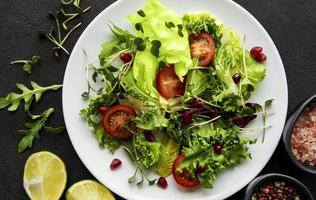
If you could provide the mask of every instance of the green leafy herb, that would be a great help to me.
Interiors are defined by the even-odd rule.
[[[64,47],[65,43],[70,35],[74,31],[81,26],[81,23],[77,23],[76,25],[71,28],[68,27],[68,23],[70,22],[78,16],[89,11],[91,7],[86,7],[88,8],[82,9],[80,6],[80,0],[60,0],[61,4],[63,8],[54,12],[49,12],[49,16],[50,16],[54,19],[55,23],[55,25],[51,30],[47,31],[39,31],[40,36],[46,38],[54,45],[52,49],[55,57],[58,58],[60,57],[60,51],[64,51],[68,56],[69,54],[68,50]],[[73,7],[76,11],[72,13],[66,13],[64,9],[64,8],[68,10],[73,10]],[[63,29],[62,31],[61,27],[62,25]]]
[[[141,38],[135,38],[134,43],[135,44],[138,51],[144,51],[146,47],[146,45],[143,39]]]
[[[31,60],[16,60],[11,62],[10,64],[23,64],[23,70],[29,74],[31,74],[32,70],[32,65],[33,65],[39,62],[40,60],[40,56],[32,56]]]
[[[143,10],[139,10],[138,12],[137,10],[138,15],[140,15],[142,17],[146,17],[146,15],[144,11]]]
[[[182,31],[183,31],[183,25],[179,24],[177,25],[178,29],[178,34],[180,37],[184,37],[184,35]]]
[[[138,31],[142,31],[140,32],[144,33],[144,31],[141,23],[136,23],[135,25],[135,29]]]
[[[263,128],[263,132],[262,143],[264,143],[265,137],[265,132],[267,128],[266,125],[267,109],[271,104],[272,106],[272,102],[273,104],[274,99],[268,99],[270,100],[266,100],[264,104],[264,106],[260,105],[261,104],[256,104],[256,106],[257,110],[262,112],[261,116],[262,114]]]
[[[175,24],[174,23],[170,21],[171,22],[165,22],[165,26],[170,29],[175,27]]]
[[[211,34],[213,37],[215,41],[216,47],[220,47],[221,45],[221,39],[223,36],[222,30],[222,26],[221,24],[217,22],[216,18],[210,14],[206,13],[201,13],[195,14],[189,13],[191,14],[185,14],[182,19],[185,26],[189,33],[197,34],[205,32]]]
[[[156,179],[154,179],[150,180],[145,173],[141,166],[140,158],[136,149],[136,135],[141,134],[143,133],[134,133],[132,142],[124,142],[124,144],[122,146],[131,159],[136,165],[136,168],[134,173],[133,176],[128,179],[128,183],[135,183],[137,180],[137,172],[140,172],[141,178],[141,180],[136,184],[139,186],[143,183],[144,179],[145,178],[149,185],[153,185],[156,181]]]
[[[24,108],[29,114],[29,109],[34,98],[36,102],[38,102],[46,91],[53,90],[57,90],[63,86],[61,85],[52,85],[47,87],[43,87],[32,81],[31,82],[32,89],[27,88],[25,85],[18,83],[15,85],[23,92],[19,94],[13,92],[8,94],[5,98],[0,98],[0,109],[2,109],[8,107],[8,111],[16,111],[22,100],[24,101]]]
[[[39,116],[41,117],[34,122],[25,123],[26,130],[18,130],[18,133],[23,136],[19,144],[18,145],[18,152],[20,153],[27,149],[32,147],[33,141],[34,139],[38,139],[40,138],[39,134],[40,132],[43,128],[45,129],[47,133],[59,134],[59,133],[63,132],[64,128],[62,127],[54,128],[46,126],[47,121],[50,115],[54,112],[54,108],[49,108],[41,114]]]
[[[161,42],[158,40],[154,40],[150,43],[152,44],[151,50],[150,50],[153,56],[154,55],[155,57],[159,57],[159,50],[161,46]]]

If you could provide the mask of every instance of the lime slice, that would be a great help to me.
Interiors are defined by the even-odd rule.
[[[76,183],[71,186],[68,190],[66,194],[66,200],[115,200],[115,199],[111,192],[105,187],[99,183],[95,181],[91,180],[84,180]]]
[[[66,169],[64,164],[62,160],[56,155],[50,152],[44,151],[35,153],[30,156],[26,162],[24,170],[23,186],[24,186],[26,192],[31,200],[58,200],[61,196],[65,188],[67,177]]]

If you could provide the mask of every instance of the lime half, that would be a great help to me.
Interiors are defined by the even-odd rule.
[[[27,193],[31,200],[58,200],[61,196],[65,188],[67,179],[67,175],[65,166],[62,160],[56,155],[50,152],[44,151],[40,151],[42,152],[35,153],[30,156],[26,162],[24,170],[23,185],[25,189],[26,193]]]
[[[66,194],[66,200],[115,200],[115,199],[112,193],[105,187],[99,183],[95,181],[91,180],[84,180],[76,183],[71,186],[68,190]]]

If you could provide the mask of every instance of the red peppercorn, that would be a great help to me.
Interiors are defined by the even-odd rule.
[[[222,144],[217,143],[214,145],[214,149],[215,153],[220,154],[222,150],[223,147]]]
[[[240,82],[241,78],[240,74],[239,73],[235,73],[232,78],[233,78],[234,83],[237,84]]]
[[[111,170],[114,170],[122,164],[122,162],[118,159],[113,159],[110,165]]]
[[[165,189],[166,187],[167,189],[168,184],[165,178],[163,177],[159,177],[158,182],[157,180],[157,185],[160,187]]]
[[[120,59],[125,63],[127,63],[131,61],[132,60],[132,56],[130,54],[126,53],[121,53],[120,55]]]
[[[265,194],[269,194],[270,192],[269,188],[263,188],[263,191]]]
[[[257,54],[261,53],[263,49],[262,47],[253,47],[250,52],[250,55],[254,58],[256,58]]]
[[[97,112],[102,113],[104,113],[107,109],[108,108],[104,106],[100,106],[97,108]]]

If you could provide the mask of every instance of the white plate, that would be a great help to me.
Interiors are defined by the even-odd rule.
[[[168,188],[164,190],[158,187],[145,184],[140,187],[130,184],[126,181],[134,173],[134,168],[123,150],[119,150],[114,156],[99,147],[97,141],[91,134],[86,122],[79,115],[79,110],[87,105],[81,97],[82,92],[86,89],[84,70],[84,57],[82,49],[86,50],[91,60],[97,60],[101,44],[109,38],[111,34],[107,26],[110,20],[120,27],[131,28],[125,16],[142,8],[146,0],[119,0],[107,8],[96,17],[85,30],[74,47],[65,72],[63,94],[63,109],[67,130],[72,143],[78,155],[87,168],[97,179],[111,190],[124,198],[141,200],[156,199],[169,199],[173,200],[198,199],[223,199],[230,196],[248,184],[264,167],[273,153],[280,139],[286,116],[288,99],[286,78],[282,62],[278,52],[273,42],[267,33],[257,20],[244,9],[233,1],[225,0],[161,0],[165,5],[181,13],[196,11],[207,11],[213,13],[223,21],[226,26],[232,27],[238,31],[241,36],[247,35],[247,48],[257,45],[262,46],[268,58],[267,63],[267,76],[257,89],[252,100],[261,103],[270,98],[276,99],[271,109],[276,113],[268,117],[268,124],[274,124],[267,132],[265,143],[261,144],[261,132],[248,134],[251,137],[259,137],[258,143],[250,148],[252,158],[237,166],[227,169],[220,174],[216,180],[213,189],[199,189],[192,191],[183,189],[176,184],[172,176],[168,178]],[[115,171],[110,170],[109,165],[113,158],[122,159],[123,165]],[[256,127],[263,126],[258,118],[251,126]]]

